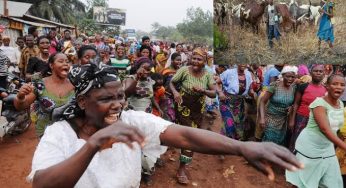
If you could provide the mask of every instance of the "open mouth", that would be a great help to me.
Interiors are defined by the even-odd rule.
[[[106,124],[110,125],[114,123],[119,119],[120,115],[120,113],[111,113],[113,114],[108,114],[104,119]]]
[[[42,48],[43,53],[49,53],[49,52],[48,48],[44,48],[43,50]]]

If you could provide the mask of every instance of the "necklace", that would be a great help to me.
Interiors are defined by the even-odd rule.
[[[42,54],[41,52],[39,56],[42,61],[48,62],[49,56],[48,54],[48,58],[44,59],[42,56]]]

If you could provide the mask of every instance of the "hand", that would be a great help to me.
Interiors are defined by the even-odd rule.
[[[175,102],[179,105],[183,104],[182,103],[182,98],[180,94],[176,92],[174,94],[173,92]]]
[[[288,125],[288,129],[291,130],[295,129],[294,128],[295,122],[293,121],[294,122],[290,121],[289,121]]]
[[[275,176],[271,165],[276,165],[280,167],[288,170],[293,171],[304,168],[304,165],[298,161],[294,155],[290,151],[285,148],[280,146],[273,143],[265,142],[261,143],[255,142],[244,142],[240,152],[243,157],[252,165],[263,173],[267,175],[267,176],[272,182],[275,178]]]
[[[137,71],[137,81],[141,79],[144,74],[144,70],[145,72],[144,68],[141,67],[141,69],[140,67]]]
[[[159,109],[160,117],[163,117],[164,113],[161,109],[160,111]]]
[[[25,84],[20,88],[18,93],[17,94],[17,98],[21,100],[24,100],[26,95],[27,95],[33,92],[34,88],[35,87],[31,84],[33,83],[28,83],[26,84]]]
[[[145,140],[144,136],[136,127],[130,126],[124,123],[120,120],[117,121],[117,122],[113,124],[99,130],[90,137],[88,141],[89,142],[93,145],[100,149],[104,149],[109,148],[111,147],[113,143],[117,143],[120,142],[124,143],[129,146],[127,147],[133,148],[133,142],[137,142],[142,148],[145,144]]]
[[[201,93],[205,93],[205,89],[201,88],[197,86],[193,86],[192,89],[194,92]]]
[[[226,96],[225,95],[221,90],[218,95],[220,100],[221,101],[225,101],[226,100]]]

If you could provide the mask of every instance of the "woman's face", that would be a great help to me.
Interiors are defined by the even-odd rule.
[[[198,55],[193,55],[191,61],[192,69],[196,72],[200,72],[205,66],[205,61],[203,57],[204,56]]]
[[[137,72],[138,73],[140,78],[142,79],[140,80],[144,80],[146,79],[150,76],[151,72],[151,68],[152,68],[149,63],[143,63],[140,67]]]
[[[42,38],[39,42],[39,48],[41,52],[41,53],[45,53],[45,54],[49,53],[50,42],[49,39],[45,38]]]
[[[177,45],[176,48],[176,52],[180,53],[181,52],[182,52],[183,47],[181,45]]]
[[[181,56],[177,56],[173,61],[172,64],[173,68],[177,70],[181,67],[182,61]]]
[[[316,83],[320,83],[324,78],[325,77],[325,73],[324,66],[320,65],[316,65],[318,66],[313,67],[310,74],[311,74],[312,80],[313,81]]]
[[[122,46],[118,46],[116,52],[118,57],[123,57],[124,55],[124,47]]]
[[[244,72],[247,67],[247,65],[245,64],[238,64],[240,65],[236,65],[238,66],[238,70],[242,72]]]
[[[147,49],[143,49],[141,52],[141,57],[148,57],[149,59],[149,50]]]
[[[79,100],[79,105],[82,109],[84,108],[85,113],[87,121],[94,125],[95,127],[99,128],[103,128],[116,122],[119,118],[124,105],[125,105],[125,94],[124,90],[120,81],[114,81],[106,83],[102,88],[97,89],[93,89],[80,99]]]
[[[281,76],[283,76],[283,81],[285,86],[288,87],[294,82],[296,78],[296,74],[293,72],[288,72],[286,73],[285,73]]]
[[[52,69],[52,74],[54,74],[58,76],[60,78],[67,78],[70,69],[70,65],[67,56],[64,54],[60,53],[56,55],[55,58],[54,62],[50,65],[51,71]]]
[[[343,94],[345,87],[345,80],[342,76],[336,75],[338,76],[334,76],[330,82],[331,83],[327,83],[327,87],[328,95],[335,99],[341,98],[339,97]]]
[[[87,64],[91,61],[90,60],[95,58],[97,54],[96,53],[94,50],[86,50],[83,55],[81,59],[81,63],[82,65]]]

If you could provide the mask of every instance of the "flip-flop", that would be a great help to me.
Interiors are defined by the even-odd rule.
[[[185,175],[181,176],[177,174],[176,176],[177,178],[178,183],[186,185],[189,184],[189,180],[187,176]]]

